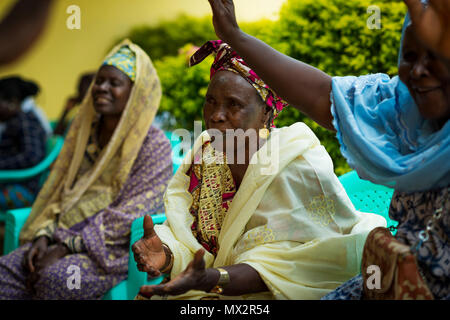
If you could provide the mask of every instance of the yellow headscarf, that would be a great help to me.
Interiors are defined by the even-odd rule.
[[[158,109],[161,96],[161,86],[156,70],[147,54],[139,47],[127,40],[114,47],[108,55],[105,60],[117,53],[124,46],[128,46],[135,55],[136,59],[136,74],[133,88],[120,120],[110,140],[100,153],[95,162],[89,170],[82,174],[78,174],[86,149],[96,115],[91,95],[92,85],[89,89],[72,124],[65,140],[64,146],[47,180],[33,205],[31,214],[21,232],[20,239],[22,243],[32,240],[38,231],[57,221],[59,227],[68,228],[92,216],[109,205],[114,199],[126,181],[135,160]],[[102,175],[113,172],[111,184],[101,186],[98,182]],[[76,207],[82,208],[73,215],[69,216],[64,214]]]

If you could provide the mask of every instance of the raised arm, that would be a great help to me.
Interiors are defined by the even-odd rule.
[[[45,26],[51,4],[54,0],[20,0],[15,5],[10,12],[0,23],[0,66],[14,61],[28,50],[38,38]]]
[[[235,15],[234,4],[232,0],[209,0],[213,13],[213,23],[217,36],[231,46],[273,90],[291,105],[298,109],[322,126],[330,130],[335,130],[332,124],[332,117],[330,105],[331,77],[320,70],[302,62],[280,53],[263,42],[243,32],[238,26]]]

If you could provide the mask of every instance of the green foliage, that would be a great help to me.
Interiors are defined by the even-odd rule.
[[[281,52],[316,67],[332,76],[357,75],[380,72],[395,75],[397,71],[397,59],[403,19],[407,9],[401,1],[391,0],[378,0],[374,3],[370,0],[288,0],[281,9],[279,21],[262,20],[254,23],[240,23],[241,28],[246,32],[260,39]],[[166,21],[154,27],[142,26],[134,28],[127,36],[145,50],[153,60],[163,86],[163,95],[159,113],[170,112],[173,122],[166,122],[166,129],[177,128],[193,129],[194,120],[202,120],[202,107],[209,80],[209,68],[213,59],[206,60],[192,68],[188,68],[188,57],[194,50],[192,45],[200,46],[208,40],[216,38],[210,17],[198,18],[180,16],[172,21]],[[302,120],[313,130],[332,157],[337,176],[350,170],[339,149],[339,145],[334,133],[324,129],[291,106],[282,112],[275,122],[278,127],[287,126]],[[381,29],[369,29],[366,22],[372,14],[367,12],[367,8],[372,5],[379,6],[381,14]]]
[[[379,0],[375,3],[371,0],[288,0],[281,10],[280,15],[280,20],[275,33],[278,42],[289,44],[285,53],[290,56],[316,67],[333,76],[358,75],[381,72],[393,75],[397,73],[397,58],[401,34],[402,22],[407,8],[402,2],[396,1]],[[380,7],[381,21],[381,29],[369,29],[366,22],[373,13],[367,13],[367,8],[372,5]]]
[[[190,43],[199,46],[209,40],[213,40],[217,38],[212,23],[211,17],[197,18],[191,17],[184,15],[180,15],[176,19],[168,21],[164,21],[157,25],[149,27],[144,25],[133,28],[127,35],[129,39],[140,46],[154,60],[160,59],[166,56],[173,56],[179,54],[179,49]]]
[[[176,56],[167,56],[159,60],[155,60],[155,66],[162,84],[163,92],[160,107],[157,113],[169,112],[176,122],[171,125],[172,129],[178,128],[184,128],[193,132],[194,126],[194,121],[202,121],[202,108],[204,103],[204,99],[209,82],[209,68],[213,61],[212,56],[206,59],[201,63],[191,68],[188,67],[188,55],[182,54]],[[171,129],[165,125],[166,129]]]

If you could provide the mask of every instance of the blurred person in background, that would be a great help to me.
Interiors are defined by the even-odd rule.
[[[51,132],[50,127],[43,113],[35,104],[33,98],[39,93],[39,87],[35,82],[25,80],[19,77],[9,77],[0,79],[0,170],[26,169],[34,166],[44,159],[46,151],[46,141]],[[39,190],[39,175],[29,180],[18,183],[0,183],[0,209],[4,210],[31,206]]]
[[[95,77],[95,72],[90,72],[82,75],[79,79],[77,87],[77,92],[76,96],[70,97],[67,100],[63,112],[60,117],[56,125],[54,130],[54,134],[59,135],[65,135],[66,132],[72,120],[75,115],[73,113],[77,113],[77,106],[79,106],[83,100],[92,82]]]

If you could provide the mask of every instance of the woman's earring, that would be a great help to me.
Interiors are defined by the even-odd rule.
[[[259,137],[262,139],[267,139],[269,137],[270,133],[270,131],[268,130],[266,125],[265,124],[263,129],[259,129]]]

